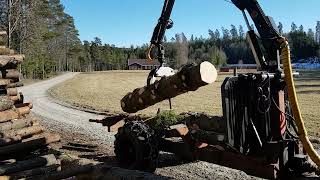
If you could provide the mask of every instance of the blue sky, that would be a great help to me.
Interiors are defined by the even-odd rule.
[[[128,47],[131,45],[140,45],[144,43],[149,43],[153,29],[160,15],[164,0],[62,0],[67,13],[73,16],[77,27],[80,33],[81,40],[87,40],[91,41],[94,37],[100,37],[104,43],[113,44],[119,47]],[[176,33],[184,32],[189,37],[193,34],[198,37],[202,34],[205,38],[208,33],[208,29],[221,29],[222,26],[229,28],[231,24],[238,25],[245,25],[240,11],[233,5],[223,0],[177,0],[172,14],[172,18],[175,24],[173,28],[166,32],[169,40]],[[290,26],[293,21],[298,25],[302,24],[306,29],[311,28],[315,29],[316,21],[320,21],[320,0],[258,0],[267,15],[272,16],[276,22],[281,21],[284,25],[285,30],[289,30]]]

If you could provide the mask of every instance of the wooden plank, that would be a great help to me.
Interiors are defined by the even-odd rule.
[[[5,69],[13,69],[17,68],[18,65],[21,64],[24,59],[24,55],[0,55],[0,68]]]

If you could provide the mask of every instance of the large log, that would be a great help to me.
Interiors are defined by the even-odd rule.
[[[0,123],[0,130],[1,132],[14,129],[20,129],[31,126],[39,125],[38,120],[34,119],[36,118],[27,117],[23,119],[17,119],[2,123]]]
[[[9,109],[11,110],[8,110],[0,112],[0,122],[4,122],[15,119],[18,119],[19,115],[18,112],[14,111],[16,110]]]
[[[14,83],[8,83],[6,86],[6,88],[13,88],[22,87],[24,84],[21,82],[18,82]],[[0,81],[0,86],[1,84],[1,79]]]
[[[32,135],[36,135],[41,133],[44,131],[44,127],[39,125],[35,126],[27,127],[26,128],[14,130],[2,132],[2,134],[1,132],[2,138],[0,138],[0,147],[10,145],[21,141],[22,140],[32,136]]]
[[[0,86],[6,86],[12,83],[13,81],[14,80],[6,79],[0,79]]]
[[[19,80],[20,76],[20,74],[18,70],[16,69],[10,69],[6,70],[2,72],[2,78],[8,79],[12,79],[17,82]]]
[[[0,48],[0,55],[14,55],[14,50],[12,50],[8,48]]]
[[[17,88],[7,88],[7,95],[10,96],[17,96],[18,95],[18,91]]]
[[[7,138],[9,138],[19,136],[22,138],[31,136],[32,135],[39,134],[43,132],[44,131],[44,127],[40,125],[36,126],[33,126],[20,129],[18,129],[7,131],[1,133],[2,137]]]
[[[13,102],[9,97],[5,96],[0,96],[0,111],[4,111],[12,108],[13,106]]]
[[[3,165],[0,166],[0,175],[10,175],[10,174],[22,171],[28,170],[39,167],[45,166],[49,166],[58,164],[58,162],[54,155],[50,154],[50,155],[41,156],[36,158],[23,161],[19,161],[15,163],[11,164]]]
[[[3,122],[9,121],[15,119],[17,119],[22,116],[30,113],[31,112],[32,104],[30,103],[31,104],[27,104],[24,106],[15,108],[15,110],[13,109],[8,110],[0,112],[0,123]]]
[[[0,55],[0,68],[5,69],[13,69],[17,68],[17,67],[24,59],[24,55]]]
[[[21,152],[26,152],[38,149],[52,143],[60,141],[60,136],[56,134],[43,134],[45,135],[40,135],[26,140],[21,143],[17,144],[10,145],[8,146],[0,147],[0,159],[2,158],[6,158],[4,157],[8,155],[14,156],[19,154],[16,153]]]
[[[127,94],[121,101],[121,106],[124,111],[130,113],[135,113],[148,107],[167,99],[173,98],[179,95],[190,91],[194,91],[201,87],[212,83],[216,80],[217,76],[217,72],[215,68],[210,62],[204,62],[198,65],[188,65],[181,68],[175,75],[168,77],[163,77],[158,81],[148,87],[146,85],[145,87],[136,89],[132,92]]]

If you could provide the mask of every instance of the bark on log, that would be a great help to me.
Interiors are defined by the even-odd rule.
[[[0,48],[0,55],[14,55],[14,50],[12,50],[8,48]]]
[[[5,87],[8,88],[13,88],[22,87],[24,84],[21,82],[18,82],[14,83],[10,83]],[[1,79],[0,81],[0,86],[1,84]]]
[[[22,93],[21,92],[16,96],[9,96],[9,97],[14,103],[15,104],[19,104],[23,103],[24,98]]]
[[[31,126],[39,125],[38,120],[37,120],[33,118],[27,117],[28,118],[21,119],[17,119],[9,121],[4,123],[0,123],[0,130],[1,132],[10,130],[15,129],[20,129]]]
[[[30,107],[28,106],[23,106],[25,107],[16,108],[16,109],[20,116],[22,116],[30,113],[31,111]]]
[[[124,111],[130,113],[135,113],[148,107],[167,99],[172,98],[189,91],[194,91],[201,87],[212,83],[216,80],[217,76],[217,72],[215,68],[210,62],[204,62],[198,65],[189,65],[185,66],[179,70],[179,72],[172,76],[168,77],[164,77],[157,81],[153,84],[148,87],[139,88],[128,94],[121,100],[121,106]]]
[[[22,138],[29,137],[29,136],[42,133],[44,131],[44,127],[40,125],[39,126],[35,126],[27,127],[22,129],[18,129],[7,131],[1,133],[3,138],[9,138],[19,136]]]
[[[60,136],[56,134],[43,134],[23,141],[22,143],[10,145],[8,146],[0,147],[0,159],[2,156],[2,158],[6,156],[6,155],[10,155],[15,156],[16,153],[21,152],[26,152],[41,148],[51,143],[57,142],[60,141]]]
[[[10,175],[10,174],[22,171],[28,170],[39,167],[45,166],[49,166],[53,165],[58,164],[58,162],[54,155],[50,154],[50,155],[41,156],[36,158],[23,161],[19,161],[15,163],[11,164],[5,165],[0,166],[0,175]]]
[[[19,115],[18,112],[17,112],[13,110],[8,110],[0,112],[0,122],[4,122],[15,119],[18,119]]]
[[[17,96],[18,95],[18,91],[17,88],[7,88],[7,95],[10,96]]]
[[[6,86],[13,82],[13,80],[7,79],[0,79],[0,86]]]
[[[0,55],[0,68],[3,69],[13,69],[17,68],[18,65],[21,64],[21,63],[24,59],[24,55]]]
[[[19,80],[20,76],[20,74],[18,70],[16,69],[9,69],[2,72],[2,78],[8,79],[12,79],[16,81]]]
[[[12,108],[13,106],[13,102],[9,97],[5,96],[0,96],[0,111],[4,111]]]

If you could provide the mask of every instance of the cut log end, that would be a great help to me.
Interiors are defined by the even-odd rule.
[[[202,81],[206,83],[210,84],[216,81],[217,77],[217,71],[215,67],[211,63],[207,62],[204,62],[200,64],[200,73]]]

